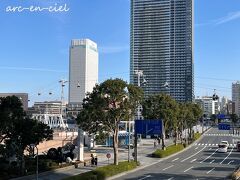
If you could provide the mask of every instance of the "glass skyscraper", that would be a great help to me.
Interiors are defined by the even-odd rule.
[[[193,0],[131,0],[131,28],[130,73],[130,82],[138,86],[138,79],[135,71],[143,70],[144,77],[147,81],[146,85],[142,86],[146,96],[156,94],[163,92],[171,95],[175,99],[180,102],[192,101],[194,97],[193,78]]]

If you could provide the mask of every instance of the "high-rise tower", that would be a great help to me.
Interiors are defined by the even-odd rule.
[[[70,51],[69,64],[69,97],[68,102],[69,100],[69,105],[68,109],[74,111],[74,109],[78,110],[80,108],[84,98],[85,98],[87,92],[91,92],[98,81],[98,55],[97,44],[94,42],[88,39],[76,39],[71,41]]]
[[[136,85],[138,84],[135,72],[137,70],[142,70],[147,83],[145,86],[142,86],[146,96],[156,94],[163,92],[169,94],[178,101],[183,102],[192,101],[194,97],[193,78],[193,0],[131,0],[131,32],[130,75],[130,82]]]

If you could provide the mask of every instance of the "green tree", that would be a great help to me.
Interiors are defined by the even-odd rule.
[[[147,98],[143,103],[143,109],[142,114],[145,119],[161,119],[163,120],[164,130],[166,131],[170,131],[171,126],[175,131],[175,133],[176,133],[178,126],[177,120],[178,112],[178,105],[176,101],[168,95],[166,94],[157,94],[159,95],[154,95]],[[162,134],[162,149],[165,149],[165,135],[163,131]],[[177,139],[177,134],[176,137]]]
[[[24,160],[24,150],[31,144],[37,144],[45,139],[52,138],[52,130],[46,125],[42,123],[32,119],[26,116],[26,114],[23,110],[21,102],[16,96],[10,96],[12,97],[0,98],[0,132],[1,142],[4,142],[7,150],[8,157],[16,155],[18,161],[20,165],[20,173],[23,174],[24,170],[25,161]]]
[[[186,120],[188,112],[188,109],[186,103],[180,103],[179,105],[179,109],[178,118],[179,126],[181,137],[180,135],[181,143],[183,143],[183,130],[187,128],[186,124]]]
[[[230,117],[232,121],[233,127],[233,135],[235,133],[234,128],[239,119],[239,118],[237,114],[230,114]]]
[[[192,127],[197,124],[198,121],[203,114],[203,112],[201,108],[198,104],[190,103],[186,103],[187,113],[186,120],[186,124],[189,131],[188,133],[189,135],[189,139],[193,139],[193,135],[195,135],[191,132],[193,132]]]
[[[141,89],[133,85],[129,85],[124,81],[120,79],[109,79],[99,85],[96,85],[93,90],[92,93],[88,93],[86,97],[83,102],[83,108],[78,115],[77,120],[79,127],[90,134],[96,134],[100,132],[104,132],[109,133],[113,135],[114,164],[118,166],[118,137],[119,125],[120,121],[125,120],[129,120],[129,118],[133,116],[138,105],[141,100],[143,93]]]

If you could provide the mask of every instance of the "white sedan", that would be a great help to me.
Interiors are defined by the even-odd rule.
[[[229,146],[229,145],[228,141],[221,141],[221,143],[219,145],[218,152],[222,152],[226,153]]]

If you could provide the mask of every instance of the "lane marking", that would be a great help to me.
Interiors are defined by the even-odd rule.
[[[199,163],[202,163],[206,160],[210,158],[213,154],[215,154],[218,149],[216,149],[213,153]]]
[[[163,171],[164,171],[174,166],[175,165],[171,165],[171,166],[164,168]]]
[[[232,160],[227,164],[229,165],[233,162],[235,161],[233,160]]]
[[[211,164],[216,160],[214,159],[209,163]]]
[[[175,178],[173,177],[172,177],[167,180],[173,180]]]
[[[191,162],[191,163],[197,160],[198,159],[193,159]]]
[[[172,162],[176,161],[180,158],[175,158],[177,159],[172,160]]]
[[[205,173],[208,174],[214,170],[216,168],[212,168],[212,169]]]
[[[189,168],[182,172],[186,172],[193,168],[193,166]]]
[[[206,148],[206,146],[204,147],[200,150],[194,154],[190,156],[189,157],[182,160],[181,162],[183,162],[191,158],[199,153],[204,149]]]
[[[209,148],[209,150],[212,150],[212,148]]]
[[[143,180],[149,177],[153,177],[150,175],[146,175],[146,176],[138,180]]]
[[[200,147],[196,147],[195,150],[196,150]]]
[[[222,164],[231,154],[233,150],[233,148],[232,148],[228,155],[224,158],[222,162],[219,163]]]

